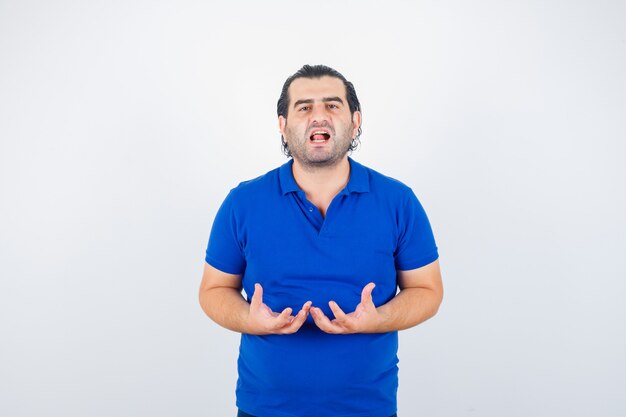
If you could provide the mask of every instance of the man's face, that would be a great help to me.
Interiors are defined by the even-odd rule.
[[[287,118],[279,116],[279,128],[286,141],[294,160],[306,167],[314,168],[334,165],[345,157],[360,125],[360,112],[356,111],[351,115],[346,96],[345,86],[340,79],[328,76],[318,78],[299,78],[293,81],[289,88],[289,105]]]

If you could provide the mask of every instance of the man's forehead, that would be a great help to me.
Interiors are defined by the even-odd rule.
[[[293,103],[297,100],[302,99],[320,99],[324,97],[331,97],[335,96],[346,100],[346,90],[343,82],[339,78],[328,76],[324,76],[319,78],[298,78],[291,83],[289,90],[290,102]]]

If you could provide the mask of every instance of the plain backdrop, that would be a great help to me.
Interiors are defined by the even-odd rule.
[[[336,68],[355,84],[363,109],[362,145],[352,158],[411,186],[429,214],[439,248],[446,293],[438,316],[400,335],[400,417],[626,416],[626,218],[626,4],[622,1],[319,1],[315,2],[107,1],[0,1],[0,416],[94,416],[233,416],[238,336],[213,324],[201,311],[197,298],[207,240],[215,212],[230,189],[287,161],[281,153],[275,106],[284,80],[304,64],[325,64]]]

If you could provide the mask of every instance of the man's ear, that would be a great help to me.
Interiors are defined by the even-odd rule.
[[[361,126],[361,112],[359,111],[355,111],[352,116],[353,128],[353,132],[352,137],[354,138],[356,135],[360,126]]]
[[[279,129],[283,137],[285,136],[285,126],[286,128],[287,119],[281,115],[278,118]]]

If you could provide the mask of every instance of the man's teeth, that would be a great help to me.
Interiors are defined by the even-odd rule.
[[[320,143],[324,142],[328,140],[330,136],[326,133],[325,132],[321,133],[317,132],[311,133],[310,140],[315,143]]]
[[[315,143],[321,143],[326,141],[330,138],[330,134],[328,132],[324,131],[313,131],[310,136],[310,140]]]

